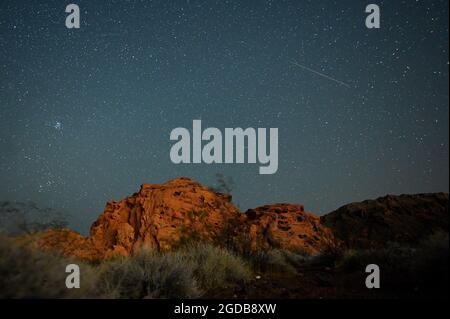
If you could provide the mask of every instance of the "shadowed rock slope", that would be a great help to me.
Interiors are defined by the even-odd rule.
[[[403,195],[396,196],[390,195],[371,200],[348,204],[326,215],[321,217],[321,222],[332,230],[336,238],[342,241],[349,248],[378,248],[386,246],[389,241],[414,245],[431,234],[437,232],[448,232],[449,224],[448,193],[431,193],[429,194]]]

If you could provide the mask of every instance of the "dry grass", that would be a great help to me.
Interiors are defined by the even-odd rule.
[[[276,249],[244,255],[222,248],[198,242],[187,244],[174,251],[161,253],[144,250],[132,257],[110,260],[95,264],[88,264],[69,258],[33,249],[31,244],[4,237],[0,237],[0,298],[195,298],[207,296],[212,292],[246,286],[257,273],[273,273],[294,274],[305,265],[316,263],[323,267],[327,265],[339,272],[350,273],[363,272],[367,264],[375,263],[379,265],[382,271],[384,287],[398,288],[419,289],[430,296],[446,294],[448,287],[448,269],[449,249],[448,234],[436,234],[416,247],[409,247],[392,244],[384,249],[374,250],[348,250],[338,255],[312,257]],[[65,285],[65,266],[71,263],[77,263],[81,269],[81,289],[67,289]]]
[[[143,251],[133,257],[114,260],[103,263],[100,267],[100,274],[97,286],[99,295],[106,298],[194,298],[202,296],[208,290],[227,287],[236,283],[246,281],[250,276],[250,271],[245,262],[237,256],[225,250],[205,244],[198,243],[185,246],[176,251],[162,253]]]
[[[8,238],[1,236],[0,241],[0,298],[80,298],[92,296],[91,285],[96,276],[95,272],[92,267],[84,263],[50,253],[45,253],[28,246],[20,245]],[[81,289],[67,289],[65,285],[65,281],[67,274],[65,272],[66,266],[72,263],[76,263],[80,266],[81,276]]]

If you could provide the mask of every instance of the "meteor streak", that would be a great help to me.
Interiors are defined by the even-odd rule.
[[[314,70],[298,63],[299,62],[293,61],[291,64],[311,72],[325,78],[335,82],[344,86],[348,88],[351,86],[346,83],[331,77],[327,75],[320,72]]]

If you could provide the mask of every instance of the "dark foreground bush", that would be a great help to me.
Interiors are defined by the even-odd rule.
[[[438,294],[448,296],[449,292],[449,233],[438,233],[431,236],[419,245],[416,253],[416,257],[412,264],[412,271],[416,276],[421,287],[428,290],[433,290]]]
[[[246,255],[246,259],[248,259],[254,271],[262,273],[296,273],[296,268],[308,262],[312,257],[306,255],[283,250],[277,249],[270,249],[272,250],[253,252]]]
[[[26,241],[27,245],[18,243],[23,241],[0,237],[0,298],[194,298],[213,295],[216,291],[245,287],[247,282],[256,274],[267,273],[281,273],[293,275],[306,269],[322,269],[327,268],[338,276],[354,279],[354,275],[365,276],[364,270],[367,265],[374,263],[381,267],[381,286],[394,295],[400,296],[402,291],[419,293],[424,297],[448,296],[448,269],[449,249],[448,234],[438,234],[431,237],[416,247],[408,247],[392,244],[381,250],[350,250],[340,253],[313,257],[281,250],[272,250],[243,255],[221,248],[201,243],[192,243],[170,252],[154,252],[144,250],[134,256],[89,264],[76,260],[32,249],[32,242]],[[66,276],[65,267],[71,263],[79,264],[81,271],[81,289],[67,289],[65,285]]]
[[[97,285],[100,296],[107,298],[195,298],[212,289],[223,288],[237,283],[246,281],[250,276],[250,272],[244,261],[234,254],[223,249],[204,244],[197,243],[188,245],[176,251],[161,253],[143,251],[133,257],[120,259],[103,263],[100,268],[100,277]]]
[[[152,252],[144,250],[132,257],[115,259],[95,264],[87,264],[83,262],[44,252],[31,248],[31,244],[19,246],[18,241],[4,237],[0,239],[0,298],[194,298],[202,296],[210,290],[224,288],[247,281],[251,276],[251,272],[247,264],[242,258],[231,252],[224,249],[201,243],[187,245],[176,251],[162,253]],[[79,265],[81,270],[81,289],[68,289],[65,284],[67,274],[65,270],[67,265],[74,263]]]
[[[407,289],[416,291],[430,297],[448,295],[449,271],[449,237],[448,233],[438,233],[426,239],[416,247],[412,247],[393,243],[383,249],[371,250],[348,250],[342,253],[340,257],[336,260],[336,267],[346,272],[352,272],[363,271],[368,264],[377,264],[380,268],[382,275],[382,284],[386,287],[402,290]]]
[[[238,283],[245,283],[251,276],[251,271],[249,265],[242,257],[231,251],[207,244],[199,243],[192,243],[182,248],[178,253],[194,265],[194,275],[202,289],[206,290],[218,288],[225,288]]]
[[[82,275],[82,283],[80,289],[67,289],[65,282],[67,274],[65,272],[66,266],[75,262],[70,259],[36,250],[32,248],[16,244],[14,241],[5,237],[0,237],[0,298],[74,298],[87,297],[91,296],[91,284],[95,275],[91,268],[83,263],[76,262],[80,267]]]
[[[125,258],[104,262],[100,267],[99,274],[99,279],[97,283],[97,291],[99,297],[108,298],[193,298],[197,297],[201,294],[193,274],[194,266],[179,254],[175,253],[159,254],[146,251],[143,251],[139,254],[130,258]]]

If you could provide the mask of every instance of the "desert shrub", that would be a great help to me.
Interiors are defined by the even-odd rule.
[[[67,226],[67,222],[64,215],[61,213],[52,209],[39,207],[35,203],[30,201],[26,202],[0,201],[0,233],[10,236],[15,236],[27,234],[31,234],[46,230],[51,228],[56,229],[60,229]]]
[[[282,252],[287,262],[296,268],[303,265],[311,263],[311,261],[313,261],[315,257],[315,255],[311,255],[303,252],[294,252],[287,250],[282,250]]]
[[[193,298],[201,296],[203,292],[213,289],[222,288],[248,280],[251,273],[249,268],[243,260],[235,254],[224,249],[201,243],[191,243],[180,248],[176,251],[159,253],[147,251],[142,251],[135,256],[108,261],[100,266],[100,278],[97,284],[99,296],[106,298]]]
[[[296,273],[295,264],[292,263],[293,259],[293,255],[287,256],[286,252],[278,249],[272,249],[265,251],[259,251],[253,252],[247,255],[247,257],[250,261],[253,268],[256,272],[271,273]]]
[[[200,296],[201,294],[193,274],[194,268],[192,263],[178,253],[170,252],[162,254],[143,250],[135,256],[127,258],[123,258],[105,262],[100,267],[100,273],[97,285],[98,293],[100,297],[109,298],[193,298]]]
[[[192,243],[183,247],[178,253],[195,265],[194,268],[194,274],[201,287],[206,290],[217,288],[223,288],[238,283],[242,283],[248,280],[252,274],[249,266],[242,258],[232,251],[202,243]]]
[[[381,277],[381,283],[382,287],[397,291],[412,291],[413,287],[411,287],[413,276],[411,272],[411,263],[413,259],[414,249],[396,244],[392,244],[385,248],[379,249],[357,250],[351,249],[343,251],[341,255],[336,261],[336,270],[350,274],[357,274],[360,276],[365,276],[365,269],[370,264],[375,264],[380,267]]]
[[[393,272],[401,272],[408,271],[409,266],[405,261],[413,259],[414,249],[396,244],[391,244],[390,246],[380,249],[358,250],[351,249],[344,251],[336,263],[336,267],[344,270],[348,272],[351,272],[365,269],[368,264],[376,264],[386,270]]]
[[[343,257],[347,250],[344,250],[337,247],[336,246],[328,245],[324,250],[317,254],[309,257],[308,264],[313,265],[333,268],[334,267],[338,264]]]
[[[209,188],[215,192],[219,192],[222,193],[231,194],[234,186],[234,182],[232,178],[231,177],[227,177],[220,173],[216,173],[218,174],[215,174],[216,180],[216,186],[211,187]]]
[[[449,237],[447,233],[438,233],[427,238],[418,245],[414,247],[392,243],[385,248],[368,250],[347,250],[343,252],[336,262],[336,267],[346,272],[364,272],[365,268],[368,264],[378,264],[382,273],[383,286],[400,289],[414,290],[418,293],[430,296],[442,295],[443,291],[448,296]]]
[[[449,272],[449,234],[440,232],[432,235],[419,244],[417,249],[414,260],[411,264],[412,271],[420,281],[419,285],[426,289],[434,290],[438,295],[444,293],[448,296]]]
[[[95,273],[90,266],[68,258],[36,250],[28,246],[19,245],[11,239],[4,237],[0,237],[0,298],[73,298],[88,297],[91,295],[92,285],[95,281]],[[67,274],[65,271],[67,264],[75,263],[80,266],[81,274],[81,285],[80,289],[67,289],[65,282]]]

